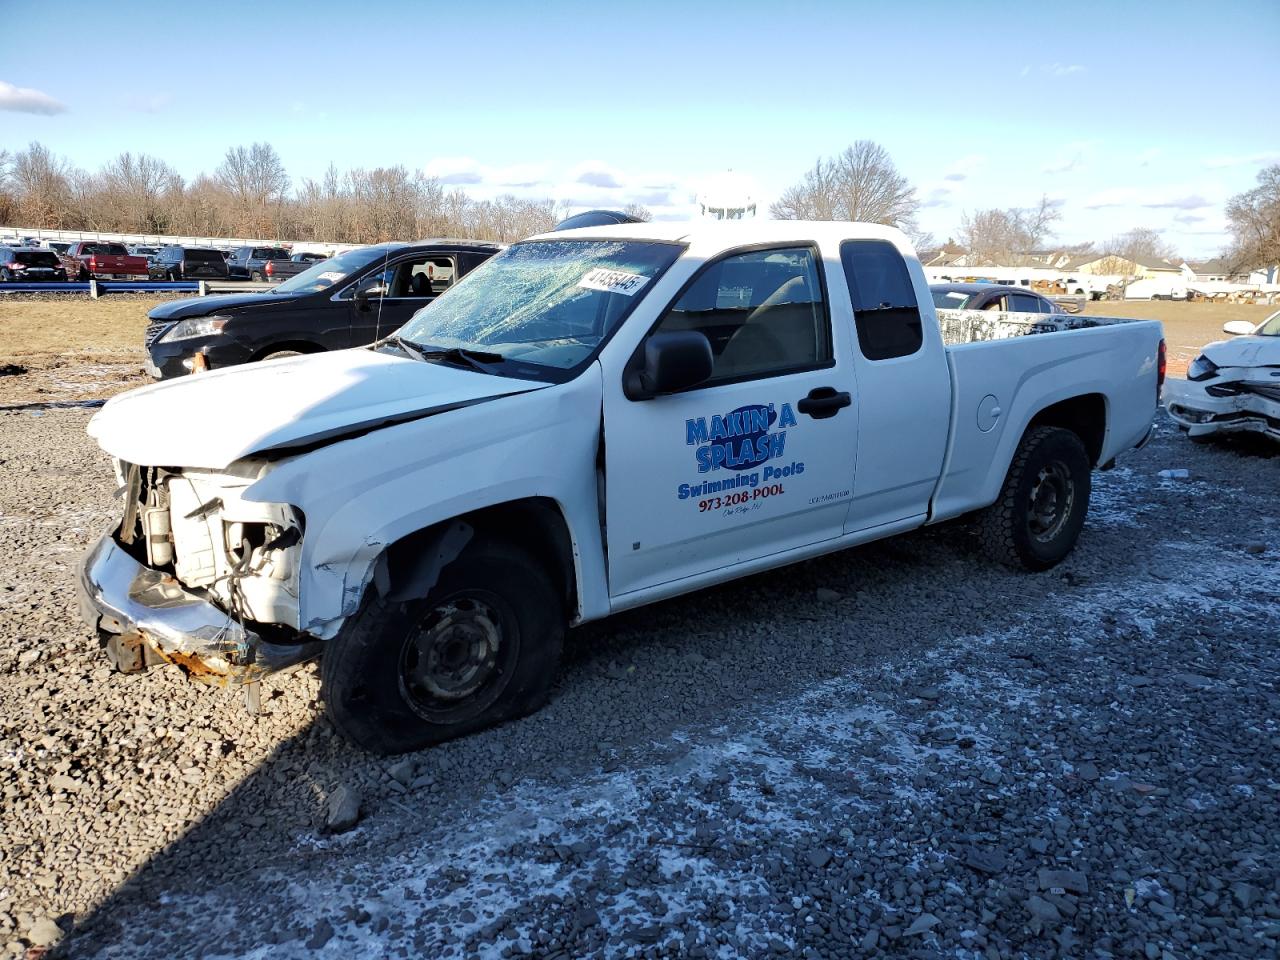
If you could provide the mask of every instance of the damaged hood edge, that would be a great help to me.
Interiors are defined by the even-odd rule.
[[[142,465],[220,469],[253,454],[292,455],[379,429],[549,386],[541,382],[501,377],[360,348],[226,369],[156,384],[115,397],[90,421],[88,432],[106,452],[128,462]]]
[[[1216,341],[1203,346],[1202,353],[1211,361],[1219,367],[1264,367],[1273,366],[1280,367],[1280,337],[1255,335],[1237,337],[1230,340]]]

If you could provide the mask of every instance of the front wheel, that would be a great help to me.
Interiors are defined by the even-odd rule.
[[[295,357],[304,355],[302,351],[290,349],[280,349],[267,354],[261,357],[262,360],[271,360],[275,359]]]
[[[443,570],[425,598],[397,601],[373,595],[326,648],[321,665],[321,689],[328,716],[341,734],[371,752],[388,755],[416,750],[533,712],[545,701],[559,663],[565,624],[564,605],[549,576],[528,552],[500,541],[477,539]]]
[[[1069,430],[1053,427],[1037,427],[1028,431],[1019,444],[998,499],[978,516],[978,531],[984,550],[992,559],[1016,569],[1043,571],[1055,566],[1069,554],[1075,545],[1086,518],[1091,490],[1091,469],[1089,457],[1080,438]]]

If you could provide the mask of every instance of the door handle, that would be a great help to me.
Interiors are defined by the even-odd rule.
[[[838,391],[834,388],[827,386],[813,389],[807,396],[798,401],[797,408],[800,412],[808,415],[815,419],[825,419],[835,416],[842,408],[850,406],[852,402],[850,393],[846,391]]]

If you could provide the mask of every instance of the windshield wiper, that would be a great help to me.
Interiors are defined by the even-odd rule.
[[[425,349],[421,351],[422,358],[429,360],[439,360],[456,365],[467,366],[484,373],[493,373],[490,364],[503,362],[504,357],[498,353],[458,347],[452,347],[443,349]]]
[[[422,346],[412,341],[406,339],[398,335],[393,334],[384,339],[383,343],[389,344],[397,347],[416,359],[421,361],[428,358]]]

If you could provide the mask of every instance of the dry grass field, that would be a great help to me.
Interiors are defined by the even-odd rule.
[[[1227,337],[1221,326],[1229,320],[1245,320],[1256,324],[1280,309],[1280,305],[1246,305],[1202,302],[1146,301],[1107,302],[1090,302],[1084,311],[1086,315],[1128,317],[1159,320],[1164,324],[1168,350],[1169,376],[1185,376],[1187,364],[1197,356],[1204,344]]]
[[[120,294],[95,300],[73,295],[62,295],[55,299],[0,298],[0,367],[13,363],[26,369],[26,374],[0,376],[0,406],[30,403],[77,401],[102,398],[148,381],[142,370],[143,356],[142,337],[148,311],[160,301],[155,298]]]
[[[27,369],[26,374],[0,376],[0,406],[34,402],[67,401],[101,398],[148,381],[140,369],[143,360],[142,337],[147,313],[160,299],[118,294],[96,300],[73,296],[45,299],[0,298],[0,365],[16,364]],[[1278,307],[1159,301],[1091,302],[1084,311],[1089,315],[1121,316],[1160,320],[1165,324],[1171,375],[1180,376],[1203,344],[1223,337],[1222,324],[1228,320],[1242,319],[1257,323]]]

